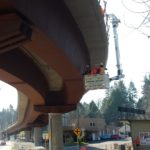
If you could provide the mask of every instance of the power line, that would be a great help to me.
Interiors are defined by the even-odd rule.
[[[133,2],[138,3],[145,3],[150,2],[150,0],[144,0],[146,1],[142,0],[143,1],[132,0]]]
[[[144,13],[148,13],[150,10],[142,11],[135,11],[130,9],[125,5],[124,0],[121,0],[121,2],[125,9],[127,9],[129,12],[133,13],[137,13],[141,14]]]

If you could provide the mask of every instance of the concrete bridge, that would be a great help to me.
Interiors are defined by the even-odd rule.
[[[103,17],[98,0],[20,0],[1,0],[0,3],[0,80],[1,80],[15,87],[19,91],[18,112],[18,119],[17,123],[7,130],[8,134],[31,127],[39,126],[43,126],[48,123],[47,114],[50,113],[61,114],[75,109],[77,104],[84,93],[84,89],[83,74],[85,70],[85,66],[88,65],[91,67],[102,62],[106,65],[108,50],[108,41]]]

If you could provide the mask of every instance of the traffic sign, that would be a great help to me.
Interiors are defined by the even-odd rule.
[[[78,136],[80,136],[81,132],[82,131],[78,128],[76,128],[75,130],[74,128],[74,133]]]
[[[143,114],[144,115],[145,114],[145,110],[138,109],[126,107],[123,107],[119,106],[118,109],[118,111],[123,112],[133,113],[138,114]]]

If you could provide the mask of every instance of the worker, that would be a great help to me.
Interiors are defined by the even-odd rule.
[[[87,150],[85,146],[82,146],[81,150]]]
[[[134,141],[134,145],[135,144],[137,150],[139,149],[140,143],[140,139],[138,135]]]
[[[103,63],[101,63],[100,66],[100,74],[103,75],[105,74],[105,69]]]
[[[86,65],[84,69],[83,75],[87,75],[91,73],[90,65]]]
[[[91,70],[91,75],[95,75],[100,73],[100,69],[99,65],[96,64]]]
[[[101,75],[104,75],[105,74],[105,70],[106,70],[108,69],[104,67],[103,63],[100,63],[100,69],[99,70]]]

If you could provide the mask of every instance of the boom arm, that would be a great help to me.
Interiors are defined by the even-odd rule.
[[[123,71],[121,67],[120,60],[120,54],[119,47],[118,38],[117,29],[118,25],[120,22],[120,20],[113,14],[109,14],[108,17],[110,18],[112,25],[114,37],[115,48],[116,54],[117,68],[118,69],[117,72],[117,76],[110,78],[110,80],[117,80],[122,78],[125,76],[121,73],[123,73]]]

